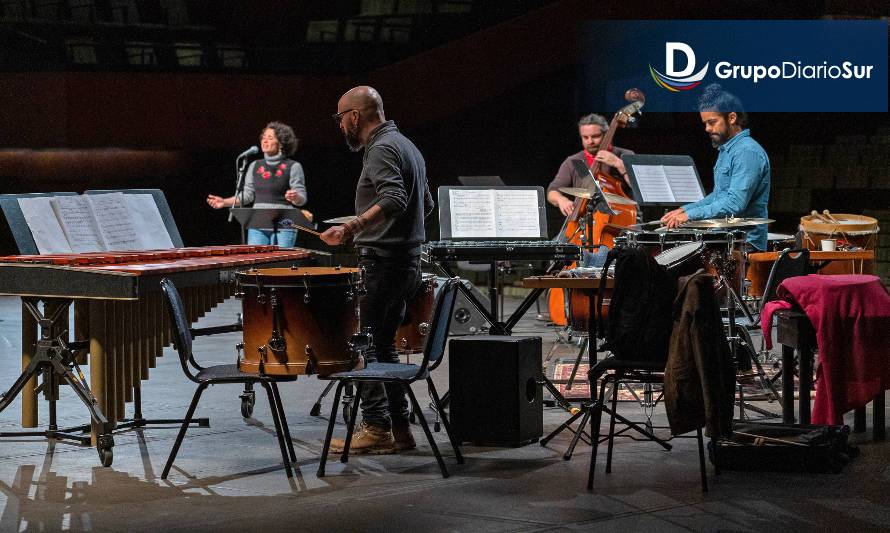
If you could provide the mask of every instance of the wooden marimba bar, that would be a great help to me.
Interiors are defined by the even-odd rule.
[[[44,302],[45,316],[52,309],[74,303],[74,341],[88,341],[89,349],[78,352],[78,362],[88,362],[90,369],[89,386],[108,422],[119,422],[125,419],[125,404],[135,400],[138,414],[141,382],[149,378],[150,370],[172,340],[172,332],[159,285],[160,279],[169,278],[176,284],[186,306],[191,324],[235,292],[235,272],[254,267],[290,266],[308,257],[310,252],[299,249],[280,250],[275,246],[239,245],[148,251],[0,257],[0,293]],[[22,427],[31,428],[38,426],[36,378],[30,380],[22,391]],[[22,342],[22,363],[24,369],[30,364],[38,334],[37,321],[23,309]],[[53,326],[52,336],[58,336],[69,327],[67,309]]]

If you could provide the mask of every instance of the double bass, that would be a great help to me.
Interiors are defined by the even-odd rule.
[[[588,218],[588,204],[594,195],[596,188],[592,185],[590,189],[591,194],[575,198],[572,211],[566,218],[556,240],[588,247],[596,247],[604,245],[610,248],[614,247],[614,239],[623,230],[636,223],[637,213],[637,205],[626,192],[621,179],[612,176],[603,170],[603,164],[596,160],[591,168],[585,170],[597,183],[604,194],[609,210],[600,205]],[[645,101],[645,95],[638,89],[629,89],[625,94],[625,99],[630,103],[617,111],[613,117],[601,143],[601,147],[611,146],[616,130],[627,125],[641,109]],[[568,303],[562,289],[551,289],[549,297],[549,308],[551,321],[560,326],[567,325],[566,308]],[[586,320],[573,320],[575,327],[581,327]],[[577,265],[573,264],[565,268],[573,268]],[[577,307],[572,303],[573,310]]]

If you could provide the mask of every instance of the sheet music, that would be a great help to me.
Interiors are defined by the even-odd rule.
[[[659,202],[670,203],[681,202],[686,203],[699,200],[704,196],[693,167],[689,166],[663,165],[643,165],[633,164],[632,168],[642,197],[643,202]]]
[[[540,219],[538,213],[538,195],[536,190],[522,189],[517,190],[501,189],[495,189],[496,221],[496,238],[514,238],[518,237],[537,238],[541,236]]]
[[[33,198],[19,198],[18,203],[40,254],[67,253],[72,253],[72,249],[58,220],[51,204],[52,197],[37,197]]]
[[[704,197],[700,184],[695,173],[694,167],[690,166],[664,166],[664,172],[668,183],[671,188],[675,201],[687,203],[699,200]]]
[[[148,250],[175,248],[157,207],[154,197],[150,194],[123,194],[124,200],[136,227],[141,244],[140,248]]]
[[[93,215],[106,250],[110,251],[123,250],[137,250],[143,248],[134,223],[129,213],[123,193],[110,193],[83,196]]]
[[[74,253],[102,251],[106,249],[98,230],[95,219],[85,197],[81,196],[59,196],[51,199],[51,205],[66,236],[71,249]]]
[[[637,184],[644,202],[675,202],[674,197],[666,177],[664,167],[660,165],[638,165],[634,164],[632,167]]]
[[[452,238],[497,238],[497,230],[493,190],[460,190],[452,189],[449,196],[451,219]]]

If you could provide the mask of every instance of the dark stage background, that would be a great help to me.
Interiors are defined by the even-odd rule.
[[[0,73],[0,177],[3,193],[69,191],[103,188],[160,188],[165,192],[186,245],[237,243],[239,228],[203,202],[207,193],[230,195],[235,185],[234,156],[257,142],[260,129],[270,119],[292,124],[302,142],[295,158],[305,166],[311,209],[319,220],[353,213],[353,194],[362,156],[348,151],[330,117],[342,92],[356,84],[371,84],[382,93],[387,113],[425,154],[431,187],[456,184],[460,175],[500,175],[508,185],[547,185],[564,157],[580,149],[575,123],[580,115],[594,110],[610,117],[614,110],[581,109],[577,89],[577,23],[588,18],[810,18],[826,16],[876,16],[873,2],[692,2],[652,9],[649,2],[527,2],[511,11],[495,12],[487,2],[466,2],[484,14],[461,31],[442,29],[435,16],[427,15],[414,45],[372,46],[364,52],[356,45],[307,43],[293,46],[294,54],[305,51],[306,61],[277,69],[247,68],[232,70],[213,65],[188,71],[158,64],[139,68],[61,65],[51,62],[17,66],[12,48],[4,49],[5,72]],[[777,221],[770,231],[794,233],[799,217],[813,209],[870,214],[890,224],[890,121],[885,114],[773,114],[752,114],[752,134],[769,153],[774,171],[770,213]],[[692,155],[708,191],[711,187],[711,168],[716,158],[696,114],[645,113],[638,128],[617,132],[615,144],[643,153]],[[228,40],[238,39],[236,14],[210,20]],[[339,2],[322,16],[335,18],[360,9],[359,2]],[[877,251],[881,272],[887,276],[890,243],[883,234]],[[317,15],[305,10],[293,14],[298,33],[307,29],[296,20]],[[550,231],[556,233],[562,218],[550,208]],[[433,216],[427,238],[438,239],[438,224]],[[16,253],[4,232],[2,253]],[[323,249],[321,242],[305,236],[302,244]],[[270,20],[252,9],[253,25]],[[330,62],[318,59],[327,46]]]

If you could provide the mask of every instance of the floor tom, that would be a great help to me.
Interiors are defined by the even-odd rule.
[[[424,274],[420,286],[415,294],[407,303],[405,315],[401,324],[396,333],[395,340],[395,347],[398,352],[407,354],[423,352],[427,336],[430,330],[430,326],[435,300],[436,276],[432,274]]]
[[[326,267],[293,267],[287,268],[253,269],[236,274],[237,280],[242,292],[244,342],[243,355],[239,359],[239,367],[243,372],[274,375],[327,374],[354,369],[360,355],[355,348],[355,340],[359,330],[359,296],[363,289],[361,271],[356,268]]]

